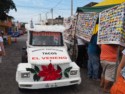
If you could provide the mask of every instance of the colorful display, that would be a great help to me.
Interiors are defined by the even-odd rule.
[[[125,46],[125,4],[120,4],[122,5],[118,5],[109,9],[102,11],[99,15],[99,25],[98,40],[98,44],[119,44],[123,46]]]
[[[78,18],[76,29],[77,31],[77,36],[78,36],[83,39],[87,41],[91,41],[90,40],[92,36],[92,33],[96,24],[97,18],[98,18],[98,14],[94,12],[88,12],[84,13],[79,13]]]

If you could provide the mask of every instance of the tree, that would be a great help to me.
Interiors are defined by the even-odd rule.
[[[15,9],[16,12],[17,10],[15,4],[12,0],[0,0],[0,20],[6,20],[7,18],[7,14],[11,9]]]

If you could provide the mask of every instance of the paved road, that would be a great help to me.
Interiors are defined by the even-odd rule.
[[[18,64],[21,60],[21,49],[23,45],[24,47],[26,40],[26,35],[22,35],[24,36],[19,37],[17,43],[14,43],[14,42],[10,45],[5,45],[6,52],[6,56],[3,59],[3,63],[0,64],[0,94],[105,94],[101,92],[103,91],[102,90],[99,86],[99,82],[88,79],[87,78],[87,70],[85,69],[81,69],[82,83],[80,85],[76,86],[61,87],[57,88],[49,89],[33,90],[25,90],[24,92],[20,92],[18,89],[18,86],[15,80],[16,68]]]

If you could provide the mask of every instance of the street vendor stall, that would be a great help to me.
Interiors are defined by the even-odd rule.
[[[85,15],[87,13],[97,13],[99,20],[98,38],[98,39],[97,43],[100,44],[114,44],[119,45],[117,58],[116,69],[115,74],[116,74],[118,63],[119,65],[119,60],[120,46],[121,46],[125,47],[125,3],[122,2],[125,2],[125,0],[120,0],[115,2],[114,0],[108,1],[110,0],[106,0],[102,2],[101,3],[96,5],[93,7],[82,7],[77,9],[77,11],[79,14],[77,19],[87,18],[83,16]],[[84,34],[84,32],[87,31],[82,28],[81,28],[81,29],[77,28],[79,29],[75,32],[79,32]],[[113,88],[115,92],[118,92],[122,89],[118,88],[115,84],[115,87]],[[82,25],[87,25],[86,26],[88,25],[84,24],[86,21],[86,19],[83,19],[82,23],[81,24],[77,24],[77,25],[81,25],[82,26],[80,27],[84,27]],[[87,40],[85,36],[81,34],[77,33],[77,35],[82,37],[82,38]],[[90,33],[89,31],[89,36],[91,39],[92,29]],[[114,93],[114,92],[111,94],[122,94],[120,93],[124,94],[123,92],[119,93]],[[91,21],[87,20],[90,22],[92,22],[92,19]],[[79,15],[83,15],[81,16],[79,16]],[[93,19],[95,18],[94,16]],[[82,20],[77,20],[80,21]],[[93,24],[94,26],[94,21]],[[79,21],[78,23],[80,23]],[[121,88],[123,88],[122,86]]]

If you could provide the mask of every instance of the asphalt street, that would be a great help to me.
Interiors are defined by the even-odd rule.
[[[87,69],[83,68],[81,70],[82,83],[80,85],[70,86],[55,88],[47,89],[31,90],[25,90],[22,92],[19,91],[17,82],[16,82],[15,78],[17,65],[21,62],[21,50],[24,45],[25,47],[26,40],[26,36],[28,35],[24,34],[26,35],[20,36],[21,37],[17,38],[17,42],[15,43],[13,38],[12,40],[12,44],[10,45],[5,45],[6,54],[7,55],[3,57],[3,61],[4,62],[0,63],[0,94],[106,94],[102,92],[102,90],[99,85],[100,82],[99,81],[95,81],[91,79],[88,79],[87,76]]]

